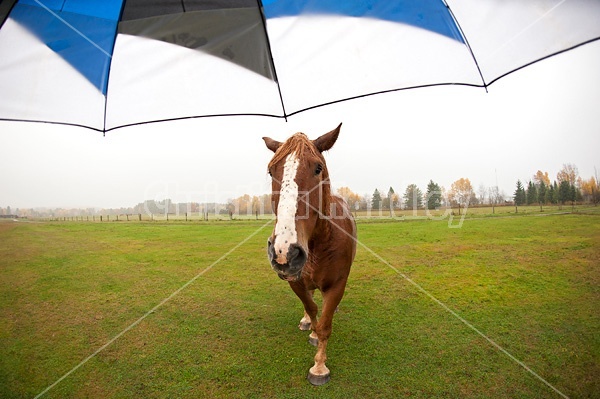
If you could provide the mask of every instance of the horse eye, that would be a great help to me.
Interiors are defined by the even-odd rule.
[[[323,168],[321,164],[317,164],[315,172],[315,175],[319,175],[322,171]]]

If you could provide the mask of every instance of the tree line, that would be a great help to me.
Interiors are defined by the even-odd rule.
[[[498,186],[487,187],[480,185],[476,191],[468,178],[461,178],[452,183],[448,190],[431,179],[424,191],[415,184],[409,184],[402,193],[397,193],[392,186],[387,190],[375,189],[373,193],[361,195],[354,192],[348,187],[337,188],[336,192],[347,201],[353,211],[370,210],[368,211],[415,209],[425,209],[432,210],[444,207],[463,208],[475,205],[513,205],[517,206],[539,204],[541,209],[545,204],[588,203],[596,205],[600,202],[600,182],[596,171],[594,176],[587,179],[580,177],[576,166],[572,164],[565,164],[551,183],[548,172],[537,171],[530,179],[524,182],[517,180],[516,188],[512,196],[508,196],[499,190]],[[260,215],[273,213],[270,194],[256,195],[246,194],[223,203],[201,203],[197,202],[175,203],[169,199],[159,200],[147,200],[132,207],[101,209],[94,208],[78,209],[13,209],[9,206],[5,208],[0,207],[0,217],[63,217],[89,215],[131,215],[144,214],[165,215],[169,214],[182,215],[206,215],[210,214],[229,215]]]
[[[409,184],[401,195],[391,187],[386,191],[377,189],[370,195],[359,196],[347,187],[342,187],[336,192],[345,199],[353,210],[381,210],[426,209],[432,210],[447,206],[459,208],[475,204],[484,204],[487,197],[488,203],[494,205],[505,201],[504,196],[497,187],[488,188],[480,187],[480,196],[476,194],[472,184],[468,178],[461,178],[453,182],[449,190],[432,180],[428,182],[425,192],[415,184]]]
[[[409,184],[401,196],[391,186],[387,191],[376,189],[372,195],[358,195],[347,187],[338,188],[337,193],[345,199],[353,210],[435,209],[446,206],[453,207],[460,209],[468,206],[479,205],[488,205],[492,206],[513,204],[517,206],[537,204],[541,207],[545,204],[585,203],[598,204],[600,200],[600,182],[596,174],[588,179],[580,177],[576,166],[572,164],[564,164],[562,168],[558,173],[556,179],[551,183],[548,173],[538,170],[528,182],[526,186],[518,179],[517,188],[511,198],[505,195],[497,186],[487,187],[481,184],[476,192],[469,178],[461,178],[452,183],[449,191],[432,180],[430,180],[424,193],[416,184]]]
[[[567,203],[575,204],[577,202],[590,203],[596,205],[600,202],[600,182],[598,181],[597,174],[587,179],[580,177],[576,166],[572,164],[564,164],[562,168],[558,173],[555,180],[551,183],[547,172],[537,171],[533,178],[524,185],[521,180],[517,180],[516,187],[513,197],[515,206],[539,204],[541,210],[543,209],[543,205],[552,204],[561,206]]]

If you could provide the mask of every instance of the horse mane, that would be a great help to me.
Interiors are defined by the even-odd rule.
[[[294,152],[299,160],[303,160],[307,153],[312,156],[320,159],[323,168],[322,172],[322,199],[320,212],[325,216],[329,216],[330,214],[331,191],[328,171],[326,163],[322,153],[318,150],[314,144],[304,133],[298,132],[289,138],[278,148],[268,166],[269,169],[280,162],[285,160],[288,155]]]

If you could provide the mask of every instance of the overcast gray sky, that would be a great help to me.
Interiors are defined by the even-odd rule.
[[[447,188],[460,177],[469,178],[476,191],[482,184],[488,187],[497,184],[509,197],[513,193],[517,179],[528,181],[537,170],[547,171],[553,180],[564,163],[574,163],[583,178],[589,178],[600,165],[600,42],[596,42],[521,70],[493,84],[487,93],[482,89],[459,87],[426,88],[381,95],[325,107],[291,117],[288,121],[257,117],[223,117],[163,123],[120,129],[103,135],[85,129],[45,124],[0,122],[0,207],[22,208],[41,207],[128,207],[148,199],[170,198],[175,201],[222,202],[246,193],[253,195],[268,193],[271,189],[266,167],[271,155],[260,138],[266,135],[281,141],[299,130],[314,138],[344,122],[338,142],[326,156],[333,186],[347,186],[359,194],[372,194],[375,188],[386,191],[391,186],[398,192],[404,192],[408,184],[415,183],[424,191],[430,179]]]

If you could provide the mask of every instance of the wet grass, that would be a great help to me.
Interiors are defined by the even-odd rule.
[[[449,228],[446,220],[359,221],[359,250],[344,300],[334,320],[334,333],[328,350],[332,381],[324,387],[313,387],[305,380],[315,349],[307,343],[307,334],[296,327],[302,314],[300,304],[290,289],[269,270],[264,247],[271,226],[263,220],[201,223],[50,223],[0,222],[0,398],[28,398],[36,396],[120,333],[125,333],[45,393],[47,398],[110,397],[345,397],[400,397],[549,398],[561,396],[426,295],[404,277],[408,277],[568,397],[599,397],[600,353],[600,216],[566,214],[465,220],[461,228]],[[194,277],[199,277],[158,308],[149,312]]]

